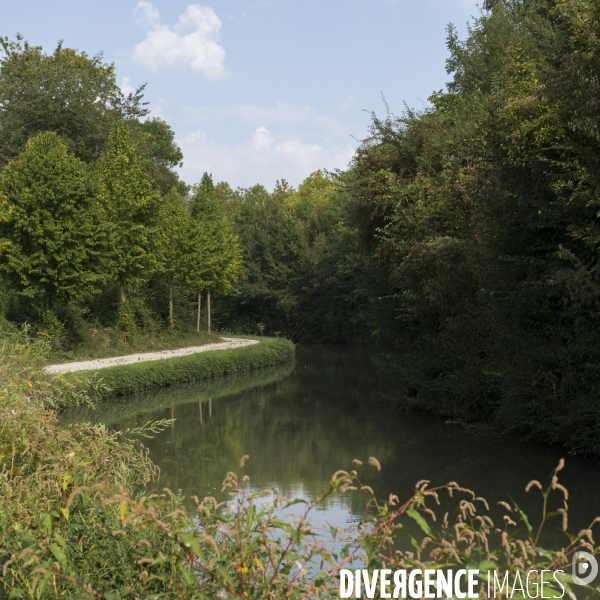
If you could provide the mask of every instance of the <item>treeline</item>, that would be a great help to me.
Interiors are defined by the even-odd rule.
[[[198,317],[188,324],[200,327],[199,313],[202,294],[228,291],[239,275],[240,254],[238,244],[208,174],[192,188],[179,180],[176,169],[183,157],[170,127],[160,119],[144,119],[148,112],[142,100],[143,87],[125,98],[116,84],[113,66],[104,63],[101,56],[91,57],[59,45],[51,56],[19,39],[1,39],[3,53],[0,64],[0,301],[6,319],[35,324],[39,334],[51,340],[75,340],[85,334],[87,324],[115,326],[126,335],[140,329],[175,328],[177,317],[193,319],[183,308],[197,302]],[[174,305],[174,291],[181,304]]]
[[[224,181],[213,186],[210,176],[190,189],[177,179],[175,168],[183,159],[166,122],[146,118],[141,89],[125,98],[114,82],[114,71],[100,60],[60,47],[50,56],[20,41],[6,42],[0,70],[1,249],[4,312],[10,320],[56,319],[66,323],[65,310],[123,328],[181,321],[193,324],[199,289],[217,291],[215,324],[238,333],[281,333],[300,342],[376,343],[397,355],[396,395],[403,405],[418,406],[467,423],[486,424],[494,431],[567,445],[576,451],[600,452],[600,303],[599,248],[600,164],[600,6],[591,0],[488,0],[463,41],[448,29],[448,89],[433,94],[427,109],[373,118],[370,131],[345,172],[311,174],[296,190],[281,180],[270,193],[262,186],[234,190]]]
[[[296,192],[280,184],[271,195],[259,187],[228,194],[245,258],[246,279],[228,305],[237,320],[273,319],[273,327],[286,328],[298,339],[336,341],[375,340],[397,353],[397,395],[404,405],[423,407],[466,423],[486,423],[492,431],[563,444],[583,453],[600,451],[600,274],[598,270],[600,226],[600,4],[590,0],[501,0],[487,3],[462,42],[452,27],[448,32],[448,71],[452,78],[446,90],[432,94],[427,110],[373,118],[370,134],[359,148],[348,170],[326,177],[313,175]]]

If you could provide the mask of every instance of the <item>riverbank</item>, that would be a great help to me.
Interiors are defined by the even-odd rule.
[[[226,343],[199,347],[192,353],[190,348],[181,349],[179,355],[174,355],[176,351],[165,353],[151,353],[155,355],[161,354],[163,358],[146,360],[129,357],[108,360],[121,362],[110,366],[101,365],[101,367],[65,373],[61,376],[69,383],[90,388],[95,400],[102,400],[108,397],[129,394],[180,383],[184,383],[228,375],[279,364],[293,359],[295,353],[294,344],[287,339],[263,338],[246,339],[228,338]],[[97,364],[105,361],[92,361]]]
[[[44,367],[44,371],[53,374],[60,374],[77,372],[82,371],[95,371],[116,366],[161,360],[194,354],[207,351],[213,351],[258,344],[259,340],[253,340],[237,338],[222,338],[222,342],[199,346],[195,346],[163,351],[139,353],[102,359],[96,359],[92,360],[71,362],[62,364],[52,365]]]
[[[525,526],[510,532],[510,547],[504,551],[504,530],[494,529],[486,510],[487,503],[452,483],[442,487],[458,496],[447,513],[457,517],[438,533],[430,523],[434,498],[427,498],[424,480],[404,494],[398,489],[401,504],[391,495],[389,505],[372,497],[382,466],[370,452],[378,449],[386,472],[394,455],[400,462],[396,474],[416,465],[413,457],[429,454],[440,463],[439,436],[419,448],[410,445],[406,453],[386,442],[373,418],[371,402],[365,402],[363,390],[372,390],[373,370],[360,355],[342,371],[333,363],[330,349],[316,357],[316,372],[300,368],[305,386],[289,381],[293,409],[305,411],[305,421],[314,430],[312,439],[278,411],[271,411],[276,419],[259,423],[268,410],[266,390],[257,390],[254,403],[245,402],[244,426],[255,443],[247,466],[235,421],[219,410],[207,413],[204,429],[199,412],[151,423],[119,433],[105,426],[82,421],[64,427],[54,409],[75,391],[65,376],[50,375],[41,369],[43,343],[24,334],[0,339],[0,446],[9,450],[0,454],[0,563],[3,567],[0,589],[1,597],[55,599],[68,597],[84,599],[130,597],[245,597],[250,589],[262,597],[339,597],[337,567],[351,555],[360,564],[383,566],[378,562],[391,542],[399,549],[407,530],[415,532],[415,544],[428,550],[418,557],[399,550],[391,569],[438,568],[445,549],[461,568],[489,560],[488,546],[495,548],[497,571],[509,568],[525,581],[531,569],[570,568],[571,553],[581,548],[589,549],[587,528],[572,536],[569,546],[561,539],[554,550],[540,548]],[[151,435],[150,444],[168,427],[167,448],[190,460],[178,473],[201,472],[204,464],[189,454],[189,445],[176,427],[191,424],[205,432],[204,445],[218,452],[207,464],[216,471],[224,451],[235,457],[235,471],[228,472],[226,484],[234,514],[224,519],[213,493],[186,509],[184,492],[171,493],[166,473],[149,459],[149,450],[131,437],[131,433]],[[333,535],[314,546],[313,514],[322,521],[329,496],[340,491],[353,495],[329,504],[354,507],[355,518],[331,529]],[[304,513],[289,513],[289,507],[302,497],[307,487],[293,486],[291,498],[280,495],[279,474],[291,471],[307,473],[319,486]],[[165,365],[175,361],[278,350],[294,352],[292,343],[268,338],[253,346],[126,366],[118,369]],[[265,492],[251,469],[261,464],[260,451],[273,457],[266,498],[276,499],[265,506]],[[544,500],[552,493],[551,506],[567,506],[554,470]],[[321,560],[325,566],[319,573],[299,577],[295,566]],[[353,435],[362,442],[363,467],[355,461],[356,447],[341,451]],[[399,442],[404,437],[386,413],[383,425],[392,428],[392,440]],[[341,411],[356,413],[358,400],[364,407],[355,425],[348,422]],[[517,506],[508,508],[513,519],[530,523]],[[330,477],[323,459],[335,460],[337,473]],[[486,541],[465,551],[465,537]],[[296,431],[290,444],[279,434]],[[353,541],[339,553],[340,539]],[[472,521],[462,521],[466,505]],[[245,485],[246,475],[254,477],[252,487]],[[446,465],[468,464],[445,458]],[[312,427],[316,416],[323,425]],[[242,574],[236,566],[249,565]],[[352,473],[337,470],[348,465]],[[337,406],[329,399],[337,393]]]

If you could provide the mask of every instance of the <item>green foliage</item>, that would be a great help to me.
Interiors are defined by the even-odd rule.
[[[355,341],[366,335],[362,312],[364,305],[361,268],[366,264],[360,253],[355,229],[347,224],[345,200],[329,177],[318,171],[308,177],[296,191],[284,181],[278,183],[271,195],[261,186],[235,192],[218,185],[241,245],[244,274],[234,295],[217,305],[226,314],[226,323],[240,331],[255,332],[257,323],[263,322],[269,332],[280,331],[301,340],[337,342]]]
[[[464,42],[450,32],[448,67],[454,77],[447,93],[434,94],[430,110],[381,120],[374,117],[371,134],[359,150],[351,168],[340,176],[351,216],[368,259],[371,278],[366,282],[379,339],[398,350],[398,390],[402,405],[425,408],[466,422],[488,424],[491,430],[566,445],[579,451],[597,453],[600,413],[596,339],[599,333],[596,230],[598,226],[597,191],[598,106],[594,94],[582,91],[597,86],[597,5],[592,2],[502,2],[476,20]]]
[[[147,112],[141,101],[143,87],[124,98],[116,81],[114,67],[103,62],[101,54],[93,57],[62,46],[60,42],[52,54],[46,55],[40,47],[31,46],[18,35],[16,41],[0,38],[3,55],[0,59],[0,168],[20,153],[30,138],[42,132],[51,131],[63,138],[70,151],[85,162],[92,162],[98,157],[105,143],[112,123],[119,118],[131,119],[142,116]]]
[[[119,122],[113,128],[109,136],[105,151],[98,162],[98,173],[100,189],[100,201],[105,209],[111,224],[111,245],[114,276],[121,285],[121,299],[125,301],[125,284],[156,268],[157,260],[154,250],[158,240],[158,227],[159,195],[152,190],[148,174],[142,161],[129,140],[129,134],[125,123]]]
[[[210,289],[218,293],[225,293],[229,291],[239,276],[240,268],[240,252],[237,238],[233,233],[229,220],[225,218],[222,202],[216,194],[211,174],[204,173],[201,182],[192,190],[192,194],[189,200],[189,208],[192,219],[192,242],[193,252],[187,256],[187,274],[186,281],[193,289]]]
[[[6,167],[0,176],[0,269],[20,294],[36,300],[40,309],[52,309],[56,302],[82,301],[92,296],[104,279],[107,266],[105,257],[109,248],[108,229],[105,215],[97,199],[95,187],[88,167],[69,152],[59,137],[53,133],[43,133],[30,140],[20,156]]]
[[[68,374],[63,377],[77,385],[85,387],[86,383],[98,379],[102,382],[102,387],[96,394],[98,398],[132,393],[164,386],[212,378],[230,374],[238,373],[273,365],[292,360],[294,356],[294,346],[289,340],[281,339],[261,338],[259,344],[232,349],[198,353],[186,356],[175,357],[159,361],[135,363],[88,372]]]
[[[137,120],[128,121],[132,140],[138,152],[145,157],[148,163],[148,170],[156,189],[160,191],[161,195],[166,196],[175,186],[181,194],[187,192],[187,186],[180,180],[174,169],[183,165],[183,155],[181,150],[175,143],[175,133],[165,121],[157,118],[152,118],[141,122]]]
[[[418,481],[413,494],[402,503],[394,494],[381,503],[363,482],[359,471],[381,467],[374,457],[369,458],[366,465],[355,459],[351,470],[336,471],[323,492],[310,502],[285,498],[276,490],[255,491],[246,485],[247,478],[232,472],[227,474],[222,489],[232,494],[227,509],[213,498],[195,499],[192,511],[166,488],[160,494],[150,490],[157,472],[140,443],[90,423],[62,427],[51,409],[69,389],[66,380],[48,376],[38,369],[44,347],[13,331],[12,337],[0,339],[0,419],[5,426],[0,429],[0,563],[2,567],[0,590],[7,597],[47,600],[66,597],[85,598],[218,598],[226,594],[233,597],[274,598],[338,597],[340,568],[361,566],[371,569],[480,568],[485,584],[485,571],[508,572],[525,580],[532,570],[564,568],[561,583],[569,593],[578,589],[567,572],[573,552],[582,549],[595,553],[592,527],[573,535],[568,532],[568,493],[557,478],[564,463],[559,464],[546,491],[537,480],[529,483],[526,490],[541,491],[542,518],[534,523],[513,503],[502,502],[502,518],[495,526],[487,501],[454,482],[431,488],[428,481]],[[365,517],[345,528],[318,529],[311,518],[329,498],[360,493],[366,506]],[[555,551],[539,545],[540,535],[548,525],[560,524],[567,534],[563,547]],[[152,435],[171,423],[167,420],[138,427],[130,435]],[[435,512],[447,514],[437,522],[431,522]],[[240,469],[250,457],[243,456]]]

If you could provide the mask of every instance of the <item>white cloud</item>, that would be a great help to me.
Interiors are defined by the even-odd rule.
[[[161,23],[159,11],[148,1],[140,0],[135,11],[136,21],[149,28],[145,39],[134,47],[132,58],[134,62],[155,72],[162,67],[172,68],[179,67],[188,67],[210,79],[218,79],[228,75],[223,63],[226,55],[224,48],[218,43],[222,23],[212,8],[196,4],[188,5],[173,27]]]
[[[272,136],[266,127],[262,126],[255,130],[252,136],[252,147],[259,150],[272,148],[274,141]]]
[[[223,107],[207,106],[187,106],[182,109],[186,117],[186,122],[208,123],[220,120],[238,120],[244,123],[256,125],[276,124],[280,125],[311,124],[321,132],[327,132],[335,136],[347,138],[352,132],[352,125],[331,117],[321,114],[309,106],[292,106],[279,102],[276,106],[266,107],[251,105],[247,105]]]
[[[122,92],[125,96],[127,96],[131,93],[135,93],[136,89],[132,84],[131,86],[130,78],[128,77],[123,77],[121,81],[120,87]]]
[[[160,27],[160,14],[158,9],[154,7],[151,3],[144,0],[140,0],[137,5],[134,13],[136,20],[139,24],[155,28]]]
[[[198,182],[205,171],[212,172],[216,181],[226,180],[234,187],[240,186],[247,187],[259,183],[268,186],[273,186],[276,180],[283,178],[296,186],[311,173],[318,169],[326,169],[345,168],[356,150],[352,146],[338,147],[323,147],[317,144],[307,144],[295,139],[284,139],[277,141],[269,130],[264,125],[255,129],[247,142],[236,146],[209,140],[207,135],[202,131],[191,133],[176,141],[183,151],[185,157],[181,175],[189,183]]]
[[[297,107],[284,104],[280,102],[276,106],[270,107],[265,107],[253,105],[227,106],[223,107],[207,106],[187,106],[183,109],[189,119],[191,118],[198,122],[219,120],[220,119],[237,119],[247,123],[267,122],[288,123],[297,123],[311,120],[317,116],[316,112],[308,106]]]

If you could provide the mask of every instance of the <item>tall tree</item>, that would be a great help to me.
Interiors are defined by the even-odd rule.
[[[15,41],[0,37],[0,148],[0,168],[19,153],[30,137],[45,131],[54,131],[62,137],[70,150],[86,162],[94,161],[101,152],[113,122],[117,119],[132,119],[142,116],[147,112],[142,101],[142,87],[125,98],[116,82],[114,65],[104,63],[101,53],[93,57],[64,47],[60,42],[52,54],[45,54],[41,47],[31,46],[19,36]]]
[[[0,269],[18,293],[34,299],[44,309],[51,309],[56,302],[81,301],[96,293],[105,280],[108,267],[106,260],[109,246],[108,226],[88,166],[71,154],[57,134],[48,132],[32,138],[18,158],[7,164],[0,177]]]
[[[240,274],[241,255],[237,239],[232,230],[231,224],[224,214],[222,203],[217,195],[211,174],[204,173],[201,181],[195,188],[189,203],[191,215],[196,227],[196,238],[195,246],[198,252],[193,259],[189,271],[189,281],[197,283],[198,295],[198,319],[200,313],[202,289],[207,291],[207,327],[210,332],[211,325],[210,302],[210,289],[218,293],[224,293],[230,290]]]
[[[195,238],[190,215],[184,206],[182,196],[174,186],[162,201],[160,209],[160,227],[158,231],[158,257],[161,264],[160,270],[167,278],[169,291],[168,295],[169,299],[168,315],[169,327],[174,328],[173,286],[176,280],[185,278],[188,274],[188,265],[190,261],[185,258],[194,252],[194,245],[199,242]]]
[[[187,191],[187,185],[181,181],[175,169],[183,165],[183,153],[175,141],[175,134],[171,127],[164,121],[158,118],[151,118],[141,122],[137,120],[128,121],[131,134],[131,139],[139,153],[147,159],[149,173],[152,178],[155,189],[159,190],[164,197],[175,187],[183,194]]]
[[[114,125],[108,139],[105,151],[99,160],[97,168],[100,187],[100,199],[108,215],[111,225],[112,258],[114,262],[114,274],[119,284],[121,301],[126,302],[126,284],[130,281],[142,278],[158,266],[156,251],[158,236],[160,195],[152,189],[151,181],[143,161],[129,141],[129,133],[126,124],[121,121]]]

